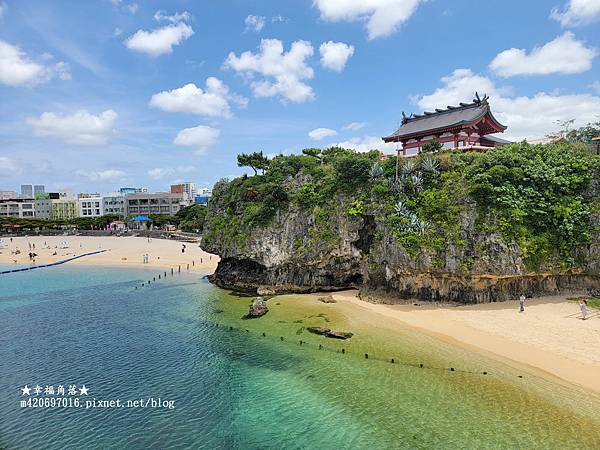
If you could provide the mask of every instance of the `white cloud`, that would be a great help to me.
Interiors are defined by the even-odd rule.
[[[314,140],[320,140],[326,137],[331,137],[337,135],[337,131],[327,128],[316,128],[318,129],[314,129],[308,133],[309,137]]]
[[[600,1],[596,0],[569,0],[562,11],[557,8],[553,8],[550,15],[551,18],[557,21],[564,27],[569,27],[583,25],[599,20],[600,20]]]
[[[249,31],[260,32],[264,27],[266,22],[266,18],[262,16],[248,15],[245,19],[245,32]]]
[[[543,75],[556,73],[567,74],[574,74],[583,72],[591,69],[593,60],[597,54],[596,49],[585,46],[584,42],[576,40],[572,33],[567,32],[560,36],[540,47],[535,47],[528,55],[525,49],[512,48],[499,53],[490,64],[490,69],[496,74],[503,77],[509,77],[517,75]]]
[[[97,181],[116,180],[124,179],[127,175],[125,171],[113,169],[108,169],[101,171],[95,171],[89,172],[82,170],[77,170],[76,173],[89,179],[93,181]]]
[[[172,15],[166,15],[164,11],[160,10],[154,14],[154,20],[158,22],[163,21],[167,21],[173,23],[183,22],[187,22],[191,21],[192,17],[188,11],[184,11],[181,13],[177,12]]]
[[[491,109],[495,117],[508,128],[505,132],[506,138],[518,140],[526,138],[532,139],[542,137],[558,129],[556,122],[562,120],[576,119],[575,127],[598,120],[598,111],[600,111],[600,96],[589,94],[562,94],[540,92],[530,97],[526,96],[514,96],[507,90],[497,86],[488,78],[474,73],[468,69],[457,69],[451,74],[442,78],[443,86],[435,90],[432,94],[423,96],[418,99],[418,106],[425,110],[432,110],[436,108],[443,108],[447,105],[456,105],[460,102],[469,102],[473,97],[475,90],[481,94],[486,93],[490,96]]]
[[[71,78],[68,65],[63,62],[59,62],[53,65],[48,65],[41,62],[36,62],[32,60],[17,47],[0,40],[0,83],[11,86],[26,85],[33,85],[47,82],[55,76],[66,81]],[[53,59],[50,55],[43,55],[43,60]]]
[[[206,81],[206,86],[204,90],[192,83],[186,84],[180,88],[169,91],[163,91],[153,95],[150,101],[150,106],[169,112],[184,112],[213,117],[223,117],[228,118],[232,116],[230,102],[235,104],[240,107],[247,107],[247,99],[234,94],[230,93],[229,88],[220,80],[214,77],[209,77]]]
[[[195,154],[203,154],[207,151],[208,147],[214,144],[217,140],[220,134],[220,130],[207,126],[200,126],[184,129],[179,132],[174,140],[174,145],[189,146],[195,146],[198,148]]]
[[[194,34],[193,29],[187,24],[180,22],[150,31],[139,30],[125,41],[125,45],[132,50],[148,54],[152,56],[158,56],[162,54],[170,54],[173,50],[173,46],[178,45],[184,40],[186,40]]]
[[[11,176],[18,175],[22,173],[22,168],[12,159],[8,157],[0,156],[0,173],[4,176]]]
[[[27,119],[27,123],[32,126],[36,136],[57,138],[62,140],[67,144],[90,145],[98,145],[107,143],[110,137],[115,134],[114,126],[118,116],[116,112],[112,110],[107,110],[98,115],[91,114],[86,110],[80,110],[71,115],[64,115],[51,112],[45,112],[38,118],[31,118]]]
[[[176,174],[183,174],[192,172],[196,170],[194,166],[188,166],[179,166],[170,168],[160,167],[148,170],[148,175],[155,180],[159,180],[169,176],[172,176]]]
[[[287,23],[291,20],[290,19],[286,17],[281,15],[282,14],[277,14],[271,18],[271,22],[274,23]]]
[[[400,25],[409,19],[414,13],[422,0],[313,0],[313,5],[319,9],[322,19],[333,22],[344,21],[365,21],[369,39],[373,39],[386,36],[396,32]]]
[[[131,14],[135,14],[138,10],[138,6],[136,3],[132,3],[125,6],[125,7]]]
[[[380,137],[368,136],[357,137],[341,142],[331,144],[327,147],[333,147],[335,146],[349,149],[353,149],[358,152],[367,152],[373,150],[378,150],[387,153],[393,153],[396,149],[396,145],[392,143],[385,144]]]
[[[260,52],[255,54],[248,50],[238,57],[232,51],[227,57],[224,66],[244,75],[251,80],[251,86],[255,97],[267,97],[280,96],[284,101],[303,102],[314,98],[313,88],[303,81],[313,79],[314,73],[312,68],[306,64],[306,59],[313,55],[314,50],[311,44],[305,41],[297,41],[293,42],[289,51],[285,54],[282,42],[276,39],[262,39],[260,47]],[[261,80],[252,80],[256,74],[263,76]]]
[[[343,127],[343,130],[357,131],[363,128],[367,125],[366,122],[353,122]]]
[[[353,56],[354,52],[354,46],[346,44],[342,42],[338,42],[328,41],[329,42],[322,43],[319,49],[321,57],[320,61],[322,66],[334,71],[340,72],[344,69],[349,58]]]

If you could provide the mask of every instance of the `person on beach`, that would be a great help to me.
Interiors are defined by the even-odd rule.
[[[521,294],[518,301],[519,301],[519,308],[520,306],[519,312],[521,312],[521,313],[525,311],[524,308],[526,296],[525,298],[524,294]]]
[[[185,248],[186,248],[185,244],[182,244],[182,251],[181,249],[182,253],[185,253]]]
[[[582,319],[585,320],[586,320],[588,313],[587,300],[584,299],[579,302],[579,306],[582,314]]]

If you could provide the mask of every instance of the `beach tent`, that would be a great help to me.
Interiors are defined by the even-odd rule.
[[[152,219],[145,216],[138,215],[138,216],[132,218],[127,221],[130,223],[130,228],[139,229],[147,229],[147,223],[152,221]]]

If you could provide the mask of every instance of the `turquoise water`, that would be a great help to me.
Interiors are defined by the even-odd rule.
[[[346,343],[325,341],[303,332],[302,323],[322,319],[283,299],[265,318],[244,322],[239,319],[249,300],[231,295],[211,285],[197,275],[178,275],[140,286],[159,274],[141,269],[65,267],[0,276],[0,448],[241,448],[425,448],[600,448],[600,435],[597,398],[527,376],[525,384],[511,369],[446,346],[434,340],[405,332],[391,338],[384,327],[370,335],[362,335],[360,322],[353,325],[357,335]],[[72,396],[83,400],[160,400],[168,407],[94,408],[77,407],[21,408],[21,387],[38,385],[87,385],[89,396]],[[364,358],[365,349],[373,354],[384,349],[396,352],[399,361],[423,361],[434,370]],[[455,373],[444,369],[451,360],[457,366]],[[482,367],[495,375],[481,376]],[[333,321],[345,319],[329,313]],[[349,350],[342,356],[339,346]],[[328,346],[318,351],[318,343]]]

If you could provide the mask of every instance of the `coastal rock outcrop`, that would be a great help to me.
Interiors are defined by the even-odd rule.
[[[591,289],[600,289],[600,221],[597,174],[587,191],[573,194],[568,191],[560,192],[573,206],[585,198],[593,212],[584,230],[590,238],[567,253],[559,245],[548,245],[550,233],[537,235],[535,225],[522,226],[517,231],[526,234],[527,239],[502,232],[510,223],[500,222],[496,214],[486,213],[473,197],[432,187],[426,197],[423,193],[407,194],[405,202],[414,210],[417,200],[424,202],[435,217],[420,216],[431,220],[424,224],[403,204],[391,205],[378,198],[378,191],[393,192],[385,180],[375,183],[366,196],[359,185],[353,193],[344,188],[337,191],[321,205],[306,207],[305,203],[318,194],[308,188],[310,177],[300,172],[281,183],[286,192],[277,192],[277,199],[256,203],[257,195],[269,199],[274,198],[271,190],[262,194],[252,187],[243,187],[259,183],[251,177],[217,185],[210,203],[203,241],[204,250],[221,256],[216,272],[208,278],[218,286],[268,295],[333,291],[356,288],[364,301],[393,303],[412,299],[469,303],[497,302],[515,299],[522,294],[529,296],[553,295],[565,292],[584,293]],[[532,261],[531,253],[544,244],[549,249],[539,261]],[[268,211],[268,219],[246,220],[247,214]],[[243,211],[238,203],[232,202],[234,187],[247,205]],[[440,231],[428,240],[422,236],[434,227]],[[414,232],[404,233],[401,228],[411,221]],[[495,176],[506,173],[507,167],[490,172]],[[532,190],[532,199],[548,194]],[[560,191],[563,180],[557,180],[555,189]],[[441,201],[436,196],[455,196]],[[574,214],[564,207],[564,215]],[[478,183],[472,189],[483,189]]]

